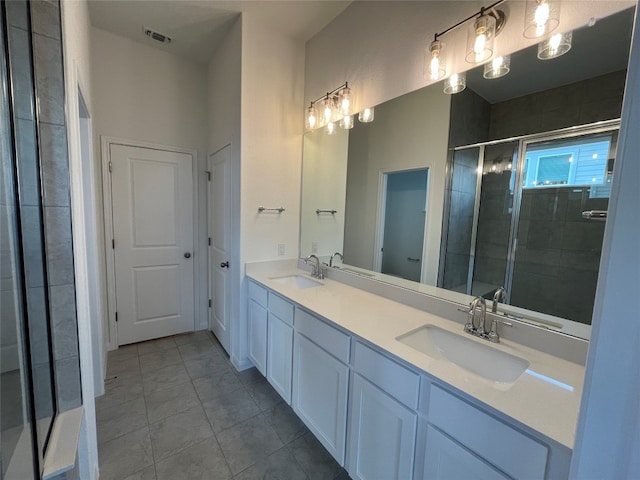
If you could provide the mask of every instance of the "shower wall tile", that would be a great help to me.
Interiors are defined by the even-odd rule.
[[[533,133],[537,133],[620,117],[626,74],[624,70],[548,90],[491,105],[489,139],[497,139]]]
[[[64,126],[41,123],[40,128],[40,154],[42,169],[41,176],[42,176],[44,195],[44,205],[49,206],[70,206],[68,153],[67,146],[66,130]]]
[[[19,119],[34,120],[33,83],[33,78],[31,68],[31,64],[28,60],[31,56],[31,48],[29,34],[27,31],[16,27],[9,27],[9,46],[13,61],[11,66],[13,80],[12,85],[14,98],[15,114]]]
[[[58,407],[59,411],[66,411],[76,407],[80,406],[82,402],[79,358],[77,356],[55,361],[56,391],[57,389]]]
[[[78,345],[75,290],[74,285],[53,286],[49,288],[49,293],[54,352],[54,359],[59,360],[71,357],[78,356]]]
[[[10,1],[5,2],[7,14],[7,21],[9,25],[20,28],[26,30],[29,28],[27,11],[28,5],[26,2]]]
[[[47,0],[31,0],[30,4],[31,8],[32,30],[35,33],[55,39],[60,40],[61,38],[61,31],[59,19],[59,2]]]
[[[42,287],[44,284],[44,275],[42,249],[41,238],[42,240],[42,220],[40,207],[36,206],[25,206],[20,209],[22,225],[23,242],[24,266],[25,282],[27,287]]]
[[[39,107],[39,122],[61,125],[65,125],[64,94],[64,88],[62,62],[62,53],[60,40],[55,39],[34,33],[33,38],[37,91]]]
[[[31,348],[31,357],[34,364],[49,364],[49,354],[47,323],[47,317],[45,293],[44,287],[27,288],[27,310],[29,325],[29,336]]]
[[[50,286],[73,284],[74,278],[72,239],[70,215],[70,207],[45,207],[46,250],[47,256],[47,268],[48,282]]]
[[[18,119],[15,125],[16,129],[17,162],[19,183],[20,201],[21,205],[40,205],[38,166],[35,133],[35,121],[23,119]]]

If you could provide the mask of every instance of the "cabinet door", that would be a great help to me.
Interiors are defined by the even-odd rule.
[[[267,310],[253,300],[249,300],[248,324],[249,356],[262,375],[266,375],[267,345]]]
[[[426,453],[424,459],[423,480],[449,480],[454,479],[477,480],[508,480],[508,477],[464,448],[447,436],[432,426],[428,424],[427,431]]]
[[[300,334],[296,333],[294,337],[294,376],[292,405],[294,410],[316,437],[336,460],[340,465],[344,467],[346,427],[347,395],[348,389],[348,367]]]
[[[267,379],[276,390],[288,404],[291,404],[292,357],[293,355],[293,329],[279,318],[269,312],[268,331]]]
[[[349,461],[348,470],[351,477],[355,479],[367,480],[386,479],[408,480],[412,478],[417,420],[416,414],[357,374],[352,378],[352,394],[350,406],[349,445]]]

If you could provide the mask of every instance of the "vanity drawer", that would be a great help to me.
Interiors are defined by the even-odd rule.
[[[249,298],[253,300],[260,305],[267,308],[267,303],[268,293],[267,289],[263,287],[252,281],[249,281]]]
[[[293,326],[293,318],[294,306],[289,302],[281,297],[277,295],[272,292],[269,292],[268,299],[268,306],[269,312],[275,315],[290,326]]]
[[[515,479],[524,478],[545,478],[548,453],[548,447],[539,443],[525,434],[510,427],[501,421],[478,409],[463,400],[435,385],[431,385],[428,413],[428,421],[449,435],[461,444]]]
[[[410,408],[416,409],[418,405],[420,377],[417,373],[399,364],[378,352],[361,343],[355,341],[354,367],[357,372]]]
[[[350,337],[346,334],[329,325],[323,321],[296,307],[295,312],[295,329],[342,362],[346,364],[349,362],[350,342]]]

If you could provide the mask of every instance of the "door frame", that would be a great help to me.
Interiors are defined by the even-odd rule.
[[[108,339],[107,343],[109,351],[118,349],[117,332],[117,325],[115,317],[116,309],[115,268],[115,256],[114,249],[109,247],[114,237],[113,227],[112,187],[109,165],[111,161],[110,149],[111,145],[118,145],[158,150],[191,155],[192,163],[193,190],[192,195],[193,209],[192,213],[193,233],[193,258],[198,259],[200,254],[199,247],[198,202],[198,161],[197,150],[158,144],[154,143],[109,136],[101,136],[102,183],[103,197],[104,241],[106,268],[106,276],[108,328]],[[198,299],[199,292],[198,269],[194,263],[193,276],[194,332],[197,324],[196,319],[200,318],[200,303]]]
[[[424,281],[426,270],[426,261],[427,243],[426,234],[428,230],[429,217],[428,212],[430,187],[432,172],[432,168],[430,164],[422,165],[398,166],[383,168],[378,171],[378,188],[376,212],[376,222],[373,265],[374,272],[381,272],[382,260],[382,251],[384,236],[386,207],[387,185],[387,179],[389,174],[423,170],[427,170],[427,175],[425,205],[427,207],[425,213],[425,221],[423,233],[423,243],[420,282]]]

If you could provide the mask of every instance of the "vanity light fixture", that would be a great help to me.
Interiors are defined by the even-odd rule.
[[[438,38],[437,33],[429,46],[425,51],[424,68],[424,78],[436,81],[444,78],[446,71],[446,67],[445,63],[441,57],[441,52],[443,49],[443,44]]]
[[[444,90],[443,90],[445,94],[454,94],[458,93],[462,91],[466,88],[466,73],[461,73],[459,74],[454,74],[447,78],[444,83]]]
[[[358,120],[362,123],[369,123],[373,121],[374,119],[374,108],[372,107],[368,107],[361,111],[358,115]]]
[[[496,17],[490,14],[486,14],[484,8],[480,11],[480,15],[473,21],[468,31],[467,42],[467,51],[465,59],[469,63],[480,63],[488,59],[493,55],[493,44],[496,33]]]
[[[544,0],[528,0],[525,9],[525,28],[523,34],[525,38],[539,38],[552,32],[559,25],[560,1]]]
[[[538,59],[545,60],[556,58],[562,56],[570,50],[572,46],[572,31],[556,34],[538,45],[538,51],[537,55]]]
[[[510,70],[510,55],[505,55],[507,56],[496,57],[492,60],[484,65],[484,70],[483,77],[486,79],[496,79],[504,76],[508,74]]]
[[[310,102],[310,106],[307,108],[305,116],[305,128],[308,130],[313,130],[330,124],[339,121],[343,116],[351,114],[351,90],[348,86],[347,81],[345,83],[316,99]],[[316,109],[316,104],[322,100],[320,112]]]
[[[332,135],[334,134],[336,130],[335,123],[333,122],[328,122],[326,125],[326,131],[328,135]]]

